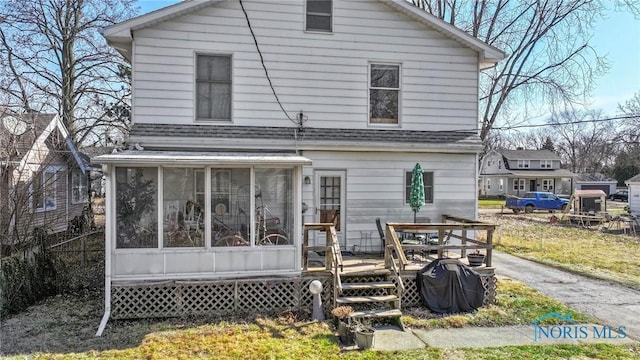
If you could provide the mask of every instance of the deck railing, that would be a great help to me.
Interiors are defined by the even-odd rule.
[[[397,254],[399,268],[403,272],[408,262],[404,251],[416,251],[428,253],[434,249],[437,253],[437,259],[443,258],[445,251],[459,250],[461,259],[465,257],[468,251],[485,250],[485,263],[488,268],[492,266],[493,235],[497,225],[459,217],[443,215],[442,223],[387,223],[385,238],[385,266],[391,270],[391,261],[395,261],[391,253]],[[438,233],[438,244],[402,244],[398,233]],[[449,244],[451,238],[459,239],[461,244]]]
[[[343,264],[342,253],[339,244],[336,230],[334,223],[308,223],[304,225],[304,233],[302,254],[303,270],[308,270],[308,255],[309,251],[323,251],[325,255],[325,270],[332,270],[334,288],[333,295],[333,305],[336,307],[337,297],[343,293],[342,284],[340,276],[340,272],[344,271]],[[309,246],[309,230],[321,231],[326,233],[325,242],[325,246]]]

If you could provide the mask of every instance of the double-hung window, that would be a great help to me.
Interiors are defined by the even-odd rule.
[[[542,184],[543,182],[542,187],[543,191],[548,191],[552,192],[554,189],[554,180],[552,179],[543,179]]]
[[[196,61],[197,65],[196,83],[197,101],[196,99],[197,120],[231,121],[232,88],[231,65],[231,57],[224,55],[197,55]]]
[[[552,160],[541,160],[540,165],[541,165],[540,167],[544,169],[551,169],[552,167]]]
[[[514,179],[513,182],[513,190],[516,191],[524,191],[525,189],[525,180],[523,179]]]
[[[517,165],[518,168],[529,168],[530,166],[530,160],[518,160]]]
[[[423,173],[424,192],[425,196],[425,203],[430,204],[434,202],[433,190],[434,186],[434,173],[425,171]],[[412,171],[406,171],[405,176],[405,203],[409,205],[410,199],[411,188],[412,176]]]
[[[306,0],[306,30],[309,31],[328,32],[332,32],[332,0]]]
[[[369,122],[372,124],[399,124],[400,80],[400,73],[401,69],[399,64],[378,64],[374,63],[370,65],[369,98]]]
[[[72,174],[72,204],[84,203],[88,198],[88,181],[87,177],[82,172],[74,171]]]
[[[56,190],[57,168],[53,167],[49,167],[34,176],[31,186],[32,202],[32,207],[37,211],[42,211],[55,210],[57,207]]]

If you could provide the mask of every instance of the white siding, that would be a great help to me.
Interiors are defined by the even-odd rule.
[[[478,63],[477,53],[376,1],[334,1],[334,31],[331,35],[304,32],[304,2],[284,0],[244,1],[273,84],[284,107],[293,116],[302,109],[308,117],[307,127],[367,128],[368,124],[368,64],[372,61],[402,63],[401,111],[401,125],[403,129],[420,130],[468,130],[476,128]],[[195,13],[134,32],[134,121],[141,123],[167,123],[194,124],[194,65],[196,53],[230,54],[233,58],[233,124],[242,125],[291,126],[279,108],[269,87],[245,19],[237,1],[225,1]]]
[[[640,216],[640,182],[638,183],[628,183],[629,195],[629,204],[631,213],[637,216]]]
[[[434,172],[434,203],[425,205],[418,213],[417,217],[429,217],[432,222],[441,222],[441,215],[446,214],[473,218],[475,214],[475,154],[447,154],[435,153],[427,154],[405,153],[369,153],[305,151],[302,155],[313,161],[313,167],[303,167],[303,176],[313,177],[313,172],[320,170],[346,170],[346,213],[347,247],[350,251],[354,245],[360,245],[361,231],[371,231],[374,249],[379,250],[381,245],[375,224],[375,218],[380,217],[382,222],[413,222],[413,213],[409,205],[404,203],[405,180],[405,172],[410,171],[418,161],[424,170]],[[315,213],[314,190],[317,184],[303,185],[303,201],[310,207],[304,216],[304,222],[318,222]]]

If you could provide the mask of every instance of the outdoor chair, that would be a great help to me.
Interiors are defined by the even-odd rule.
[[[385,242],[385,235],[384,231],[382,227],[380,218],[376,218],[375,220],[377,229],[380,237],[381,245],[382,243],[381,250],[382,255],[384,255],[386,243]]]

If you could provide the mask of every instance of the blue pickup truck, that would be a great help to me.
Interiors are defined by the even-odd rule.
[[[529,214],[535,210],[565,210],[568,205],[569,201],[568,199],[560,198],[553,193],[545,192],[526,192],[523,197],[516,197],[510,196],[506,198],[506,207],[513,210],[514,214],[523,211]]]

